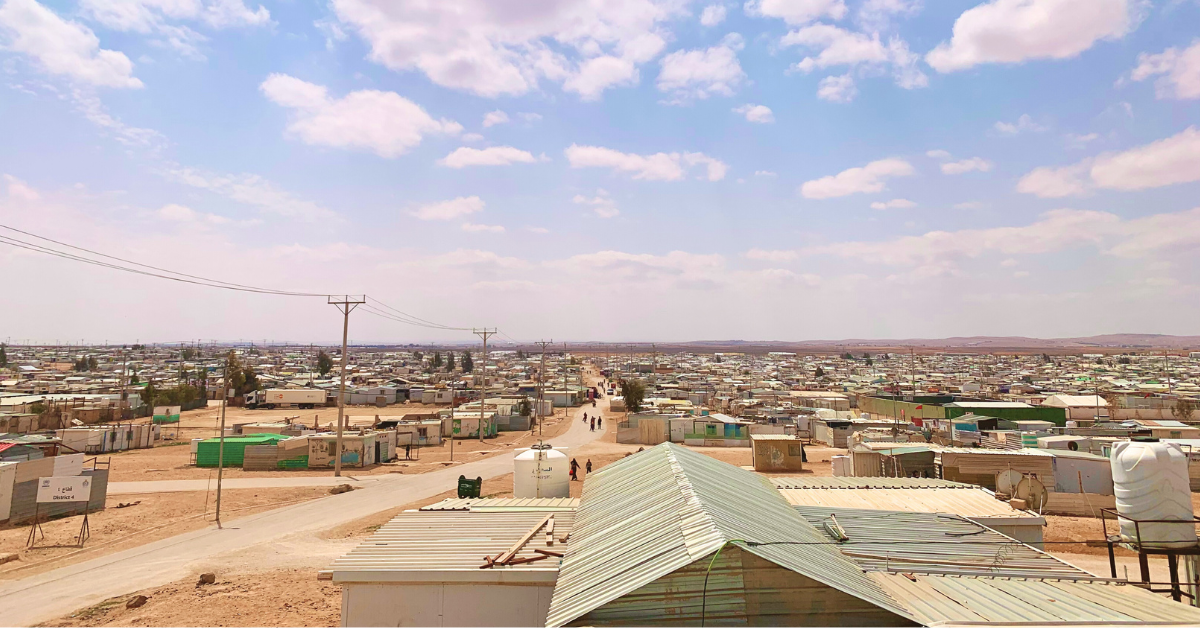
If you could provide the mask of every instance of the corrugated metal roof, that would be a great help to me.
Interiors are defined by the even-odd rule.
[[[1041,551],[960,516],[942,513],[866,510],[809,506],[795,506],[796,510],[833,542],[837,540],[824,524],[835,519],[849,538],[836,546],[864,569],[871,571],[890,571],[948,573],[964,575],[988,575],[1014,577],[1096,579],[1093,575]]]
[[[1121,624],[1200,625],[1200,610],[1145,591],[1135,586],[1096,582],[1029,580],[988,577],[961,577],[875,572],[869,576],[903,605],[923,624],[948,626],[987,623],[1049,625],[1060,624],[1087,625]]]
[[[494,557],[507,550],[549,513],[544,511],[522,512],[407,511],[398,515],[353,550],[334,561],[324,572],[331,572],[335,582],[380,582],[399,581],[422,582],[453,581],[553,581],[561,560],[555,557],[524,564],[481,569],[484,555]],[[547,545],[543,528],[515,555],[522,558],[536,556],[535,548],[563,552],[567,545],[556,541],[553,546]],[[554,512],[554,538],[560,539],[571,533],[575,517],[572,511]]]
[[[470,511],[477,512],[504,511],[554,511],[573,510],[578,508],[580,499],[576,498],[449,498],[420,508],[421,511]]]
[[[571,542],[556,584],[546,624],[560,627],[617,598],[711,554],[730,541],[741,540],[738,546],[760,557],[902,616],[908,615],[852,562],[844,556],[773,490],[767,478],[667,442],[604,467],[587,479]],[[761,542],[813,542],[809,544],[754,545]]]
[[[1029,519],[1031,524],[1042,525],[1043,519],[1032,513],[1014,508],[1006,502],[995,499],[991,493],[983,489],[970,490],[925,488],[896,490],[880,489],[847,490],[843,489],[779,489],[780,493],[791,505],[921,513],[948,513],[974,518],[1012,518],[1016,524],[1021,519]]]
[[[818,477],[789,476],[769,478],[778,489],[869,489],[874,488],[889,489],[980,489],[975,485],[932,478],[847,477]]]
[[[765,441],[769,440],[774,441],[798,441],[799,439],[793,435],[781,434],[751,434],[750,436],[751,440],[760,440]]]

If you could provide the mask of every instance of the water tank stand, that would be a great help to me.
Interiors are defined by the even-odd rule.
[[[1133,522],[1140,538],[1140,524],[1156,523],[1200,524],[1200,518],[1193,516],[1191,520],[1136,519],[1120,514],[1113,508],[1100,508],[1101,520],[1108,553],[1112,578],[1118,578],[1115,554],[1115,546],[1120,545],[1125,548],[1138,553],[1140,584],[1149,591],[1155,593],[1170,593],[1174,601],[1181,602],[1183,597],[1189,598],[1192,606],[1200,607],[1200,569],[1196,570],[1196,581],[1181,582],[1179,575],[1179,557],[1184,556],[1200,556],[1200,543],[1194,546],[1174,548],[1148,547],[1140,543],[1124,541],[1119,534],[1113,535],[1108,534],[1107,521],[1110,514],[1119,527],[1121,519]],[[1163,555],[1167,557],[1170,582],[1152,582],[1149,566],[1149,555]],[[1169,588],[1154,588],[1154,585],[1167,585]]]

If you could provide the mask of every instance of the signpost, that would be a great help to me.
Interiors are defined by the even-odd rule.
[[[90,528],[88,518],[92,484],[92,478],[88,476],[54,476],[39,478],[36,498],[34,519],[26,546],[33,548],[37,538],[45,539],[40,523],[40,503],[82,502],[84,517],[77,540],[78,546],[83,547],[84,543],[90,536]]]
[[[178,423],[180,420],[181,406],[157,406],[154,408],[153,419],[153,423]]]

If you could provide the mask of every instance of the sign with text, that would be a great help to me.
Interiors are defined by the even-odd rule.
[[[88,476],[56,476],[39,478],[36,502],[42,503],[63,502],[88,502],[90,497],[92,478]]]

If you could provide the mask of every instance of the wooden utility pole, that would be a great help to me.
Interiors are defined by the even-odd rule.
[[[542,410],[544,403],[544,385],[546,376],[545,357],[545,352],[546,346],[553,343],[553,339],[549,341],[536,341],[535,344],[541,345],[541,364],[539,374],[537,409],[536,415],[538,419],[539,437],[543,433],[542,428],[542,424],[544,420],[544,414]]]
[[[488,337],[497,333],[497,329],[494,328],[490,330],[485,327],[481,330],[472,329],[473,333],[481,337],[483,341],[483,360],[480,403],[479,434],[479,439],[482,443],[484,439],[484,402],[486,397],[487,387],[487,374],[486,370],[488,357],[487,342]]]
[[[328,304],[334,304],[344,315],[343,340],[342,346],[338,406],[338,416],[336,436],[336,445],[334,473],[335,477],[341,477],[341,463],[343,448],[344,413],[345,403],[345,381],[348,362],[348,327],[349,315],[357,306],[365,303],[365,295],[353,298],[349,295],[345,295],[340,301],[335,301],[331,295],[328,299]]]
[[[232,355],[232,348],[227,355],[225,366],[223,370],[220,415],[218,465],[218,469],[216,503],[216,522],[219,528],[221,528],[220,511],[221,505],[223,470],[223,460],[225,436],[225,429],[226,407],[228,395],[228,379],[230,362]]]

